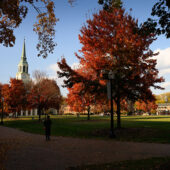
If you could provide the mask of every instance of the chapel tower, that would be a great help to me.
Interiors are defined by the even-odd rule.
[[[16,75],[16,79],[23,80],[23,82],[28,82],[30,80],[30,76],[28,72],[28,64],[26,56],[25,42],[25,38],[24,40],[22,52],[21,59],[18,65],[18,71]]]

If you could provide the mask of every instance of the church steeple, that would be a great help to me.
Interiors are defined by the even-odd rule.
[[[20,61],[18,65],[18,71],[16,75],[16,78],[19,79],[23,80],[24,82],[29,80],[30,78],[30,77],[28,73],[28,65],[26,55],[25,38],[24,37],[23,50],[22,48],[22,53]]]
[[[21,60],[26,61],[26,55],[25,42],[25,37],[24,40],[22,52]]]

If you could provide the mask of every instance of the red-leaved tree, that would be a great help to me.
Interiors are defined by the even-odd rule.
[[[82,47],[76,55],[80,62],[82,72],[86,72],[89,73],[89,76],[81,74],[76,70],[71,69],[71,67],[67,64],[65,59],[62,59],[58,64],[62,71],[58,72],[59,77],[64,77],[68,78],[64,82],[64,87],[72,88],[74,84],[82,82],[85,90],[92,94],[106,94],[106,81],[108,80],[103,80],[104,78],[103,72],[108,73],[104,75],[108,75],[111,70],[113,74],[112,81],[112,86],[114,98],[117,106],[117,127],[120,128],[121,127],[120,116],[120,105],[121,101],[125,99],[134,101],[139,99],[146,100],[153,100],[154,97],[150,88],[151,87],[157,88],[161,89],[161,87],[155,84],[164,81],[162,77],[158,77],[158,71],[155,66],[156,66],[156,60],[151,58],[156,55],[149,47],[151,43],[155,40],[155,36],[153,34],[147,35],[143,35],[139,34],[134,30],[138,29],[138,24],[136,20],[126,13],[125,13],[123,9],[115,9],[111,12],[103,11],[103,10],[98,13],[93,15],[93,19],[87,20],[87,24],[84,25],[81,30],[81,34],[79,36],[80,43],[82,44]]]
[[[59,110],[61,102],[62,102],[60,90],[56,82],[56,81],[46,78],[42,78],[42,79],[34,84],[30,91],[28,95],[28,101],[30,110],[31,109],[36,108],[38,109],[39,121],[41,118],[41,113],[43,109],[46,110],[50,108],[54,108],[58,110]]]
[[[137,110],[140,111],[146,112],[150,115],[152,114],[150,113],[156,112],[157,107],[158,107],[156,103],[154,102],[156,101],[144,101],[146,102],[142,101],[137,101],[135,104]]]
[[[11,78],[9,84],[4,84],[2,88],[2,95],[4,98],[4,103],[6,107],[5,108],[6,112],[13,112],[15,115],[17,111],[18,112],[19,112],[26,107],[27,102],[26,97],[26,92],[24,84],[22,81],[23,80],[18,80],[14,78]]]

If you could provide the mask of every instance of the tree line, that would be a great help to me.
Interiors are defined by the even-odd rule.
[[[42,72],[36,71],[34,73],[36,78],[35,81],[22,82],[24,81],[16,79],[15,78],[11,78],[9,83],[7,84],[0,84],[0,100],[1,106],[3,101],[3,109],[6,114],[13,113],[14,116],[16,116],[16,113],[20,114],[22,110],[23,111],[35,109],[37,109],[38,114],[39,116],[39,120],[41,117],[42,111],[44,112],[48,110],[49,108],[53,108],[59,111],[62,102],[62,98],[59,87],[58,86],[55,80],[49,79],[48,77],[44,77],[44,73],[43,75]]]

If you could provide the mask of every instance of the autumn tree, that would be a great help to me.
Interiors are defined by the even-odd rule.
[[[157,103],[156,105],[155,101],[144,101],[146,102],[142,101],[137,101],[135,104],[136,110],[145,112],[149,114],[150,115],[152,114],[150,113],[155,113],[157,108]]]
[[[82,44],[82,47],[76,55],[80,62],[84,71],[92,70],[91,77],[84,77],[76,71],[71,69],[63,58],[61,62],[58,62],[59,66],[62,71],[58,73],[60,77],[65,77],[68,79],[64,82],[66,87],[72,87],[74,83],[83,82],[85,87],[91,92],[95,91],[98,93],[106,92],[106,80],[103,80],[103,70],[107,76],[109,72],[112,71],[114,75],[113,82],[114,99],[117,105],[117,125],[119,129],[121,127],[120,120],[120,104],[122,99],[136,100],[141,99],[146,100],[150,100],[154,99],[150,87],[158,88],[161,89],[161,87],[155,84],[163,81],[163,78],[158,78],[158,71],[155,67],[157,61],[151,58],[156,55],[149,47],[151,43],[155,40],[155,34],[146,35],[142,35],[135,32],[134,30],[138,28],[138,24],[136,20],[126,13],[125,13],[123,9],[114,9],[111,13],[103,10],[98,13],[93,15],[93,19],[87,20],[87,24],[82,27],[81,32],[79,36],[80,43]]]
[[[66,69],[63,73],[59,73],[61,77],[62,76],[65,76],[69,79],[64,80],[66,85],[65,87],[67,87],[69,92],[67,101],[70,106],[72,110],[77,111],[82,111],[87,110],[88,116],[88,121],[90,118],[90,111],[92,107],[99,106],[102,102],[102,104],[106,102],[103,101],[106,101],[106,96],[104,95],[103,97],[103,90],[100,94],[99,88],[97,92],[95,88],[96,87],[98,88],[99,84],[98,82],[94,83],[95,79],[96,81],[96,76],[94,70],[89,68],[85,68],[85,66],[80,65],[80,67],[76,69],[72,70],[66,63],[64,59],[63,61],[67,67]],[[86,81],[86,78],[88,80],[93,80],[91,81]],[[89,87],[90,86],[93,88],[89,89]],[[75,84],[73,83],[74,81],[75,83]]]
[[[7,47],[10,46],[10,47],[14,45],[15,43],[15,37],[13,32],[15,28],[19,27],[22,22],[25,18],[30,9],[32,11],[31,7],[36,10],[37,14],[37,20],[33,26],[33,29],[38,36],[38,40],[37,49],[39,52],[38,56],[42,56],[43,58],[47,58],[48,53],[52,53],[56,44],[54,41],[55,33],[54,26],[55,28],[56,23],[58,20],[55,15],[54,10],[55,6],[54,5],[54,1],[50,0],[35,0],[37,1],[29,0],[1,0],[0,3],[0,43]]]
[[[46,110],[50,108],[54,108],[58,110],[59,110],[61,102],[62,102],[61,93],[60,95],[60,90],[55,80],[47,79],[49,78],[44,78],[34,84],[28,96],[28,100],[29,102],[30,108],[37,108],[38,110],[39,120],[41,120],[41,114],[42,110]]]
[[[81,84],[78,83],[74,85],[73,86],[72,88],[68,88],[69,93],[68,93],[66,101],[69,106],[70,106],[70,110],[77,112],[79,112],[79,113],[84,111],[85,109],[86,111],[84,104],[83,106],[83,102],[82,99],[83,101],[83,96],[80,95],[80,92]]]
[[[106,98],[106,96],[102,94],[98,94],[94,92],[93,94],[88,91],[89,90],[85,91],[81,89],[84,89],[82,83],[77,83],[73,85],[72,88],[68,88],[68,92],[69,92],[67,96],[67,103],[72,111],[80,112],[87,111],[87,120],[90,120],[90,114],[91,112],[94,113],[108,112],[108,104]]]
[[[87,111],[87,116],[88,114],[87,120],[90,120],[90,114],[93,108],[94,111],[94,107],[95,107],[97,103],[96,102],[95,96],[96,94],[91,95],[93,94],[88,93],[88,91],[85,91],[85,88],[83,88],[83,84],[81,83],[77,83],[75,84],[74,84],[72,88],[68,88],[69,93],[68,94],[67,98],[67,102],[70,107],[71,110],[79,112],[86,111]]]
[[[0,102],[1,116],[1,124],[3,124],[3,101],[2,90],[2,86],[3,86],[0,82]]]
[[[3,96],[2,95],[2,86],[3,86],[0,82],[0,108],[1,106],[2,101],[1,100]]]
[[[9,107],[7,104],[8,102],[5,101],[9,101],[9,84],[3,84],[1,91],[1,97],[3,97],[4,98],[4,102],[3,105],[5,105],[4,110],[4,112],[9,113],[10,112]],[[4,96],[5,96],[6,97],[4,97]]]
[[[2,88],[2,95],[4,98],[4,102],[6,106],[6,111],[9,112],[13,112],[15,115],[16,117],[16,113],[19,112],[26,107],[26,92],[24,84],[22,81],[23,80],[18,80],[14,78],[11,78],[9,84],[4,84]]]

